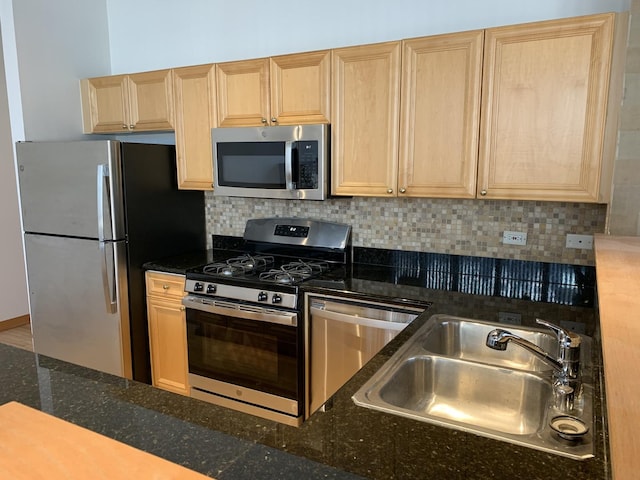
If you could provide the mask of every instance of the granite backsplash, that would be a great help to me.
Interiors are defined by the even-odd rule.
[[[350,224],[353,229],[353,245],[362,247],[547,262],[553,262],[580,265],[594,265],[593,250],[565,249],[566,234],[590,234],[604,232],[607,206],[602,204],[551,202],[482,200],[390,198],[334,198],[322,202],[223,197],[214,197],[212,192],[205,192],[208,247],[211,247],[211,235],[242,236],[246,219],[281,216],[309,217]],[[502,245],[501,240],[503,230],[527,232],[527,246]]]

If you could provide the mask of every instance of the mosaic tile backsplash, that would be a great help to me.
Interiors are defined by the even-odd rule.
[[[367,198],[361,197],[329,199],[321,202],[307,201],[220,197],[214,197],[212,192],[206,192],[207,235],[210,248],[211,234],[242,236],[246,220],[250,218],[277,217],[305,217],[351,224],[353,245],[363,247],[499,258],[587,265],[594,265],[593,250],[565,249],[566,234],[589,234],[605,232],[606,205],[577,203],[513,201],[391,198]],[[527,232],[527,246],[502,245],[501,241],[503,230]]]

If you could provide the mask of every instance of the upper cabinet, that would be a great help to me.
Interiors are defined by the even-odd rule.
[[[215,125],[215,65],[206,65],[174,69],[175,126],[178,188],[185,189],[212,190],[213,184],[211,130]]]
[[[401,196],[474,198],[476,189],[483,43],[484,32],[482,30],[413,39],[403,41],[402,78],[398,191]]]
[[[603,168],[603,149],[614,26],[614,14],[599,15],[490,29],[486,31],[485,41],[482,116],[480,136],[478,195],[486,198],[595,202],[600,200],[599,190]]]
[[[221,127],[329,123],[330,83],[330,51],[320,51],[307,53],[244,61],[222,63],[216,65],[217,96],[217,124]]]
[[[169,131],[174,129],[173,93],[171,69],[133,74],[91,78],[81,80],[81,87],[83,114],[83,125],[84,133],[119,133],[137,131]]]
[[[386,43],[337,49],[332,52],[332,193],[338,195],[387,196],[395,193],[397,178],[401,42]]]
[[[85,133],[113,133],[175,129],[179,188],[210,190],[213,184],[210,130],[214,127],[264,126],[331,123],[331,190],[333,195],[360,196],[389,196],[609,202],[616,143],[616,125],[621,93],[626,28],[617,28],[616,20],[624,27],[625,15],[601,14],[382,43],[232,62],[81,80]]]

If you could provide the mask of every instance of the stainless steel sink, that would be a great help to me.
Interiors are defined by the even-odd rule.
[[[475,425],[500,432],[522,435],[534,433],[540,430],[544,425],[546,403],[551,393],[551,383],[536,376],[520,371],[515,371],[507,375],[496,375],[493,367],[477,363],[470,363],[448,358],[422,355],[406,359],[377,393],[380,399],[387,404],[405,410],[410,415],[414,413],[418,416],[427,415]]]
[[[590,431],[579,439],[572,441],[560,438],[549,426],[551,419],[560,413],[555,408],[552,384],[552,373],[546,364],[519,348],[497,351],[485,346],[486,335],[493,329],[504,325],[444,315],[434,315],[367,381],[353,397],[354,402],[361,406],[417,420],[473,433],[577,459],[593,457],[593,423],[592,404],[593,388],[590,364],[590,339],[584,338],[582,395],[571,413],[585,422]],[[548,350],[553,350],[555,338],[536,328],[514,327],[509,330]]]
[[[506,351],[497,351],[486,347],[485,343],[488,333],[496,328],[496,324],[472,320],[465,320],[458,317],[438,316],[424,333],[423,339],[421,344],[425,351],[435,355],[457,358],[474,362],[479,362],[532,372],[545,371],[550,371],[551,367],[525,350],[518,348],[513,348]],[[509,325],[498,324],[503,328],[507,328],[513,333],[539,346],[548,352],[557,353],[557,342],[555,338],[548,330],[513,328]]]

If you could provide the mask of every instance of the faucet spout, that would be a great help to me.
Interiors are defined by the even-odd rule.
[[[552,367],[558,373],[563,371],[563,365],[540,347],[508,331],[501,329],[493,329],[487,336],[486,341],[486,345],[493,349],[502,351],[506,350],[508,342],[512,342],[527,350]]]
[[[540,347],[525,339],[506,330],[500,329],[494,329],[487,335],[486,345],[492,349],[504,351],[507,347],[508,343],[512,342],[532,353],[553,368],[555,378],[554,387],[565,386],[571,386],[576,395],[580,395],[581,390],[580,373],[580,348],[581,340],[578,335],[541,319],[536,319],[537,323],[545,326],[553,331],[558,341],[558,349],[559,355],[557,359]]]

